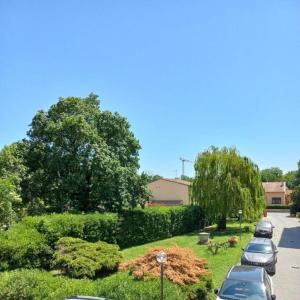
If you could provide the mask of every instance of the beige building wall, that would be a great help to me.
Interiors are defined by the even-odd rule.
[[[160,179],[155,181],[148,184],[147,187],[150,191],[152,193],[152,197],[150,197],[150,202],[151,200],[170,201],[174,200],[176,201],[181,200],[183,205],[184,204],[189,204],[189,186],[185,184],[172,182],[166,180]]]
[[[272,198],[274,197],[279,198],[280,196],[281,200],[281,204],[285,204],[285,193],[273,193],[267,192],[265,193],[267,205],[271,205],[272,203]]]

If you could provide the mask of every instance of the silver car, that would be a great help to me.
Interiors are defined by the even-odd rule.
[[[217,295],[217,300],[274,300],[277,298],[273,293],[273,288],[272,281],[264,269],[264,268],[252,266],[234,266],[228,273],[224,281],[220,290],[214,290]]]
[[[241,265],[249,265],[264,267],[268,274],[273,275],[277,272],[276,271],[277,255],[278,251],[275,245],[272,240],[265,238],[253,238],[248,244],[244,250],[244,252],[241,258]]]

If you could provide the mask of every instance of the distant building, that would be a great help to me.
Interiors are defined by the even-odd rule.
[[[290,198],[291,190],[288,190],[287,185],[286,187],[286,182],[263,182],[263,187],[265,192],[266,202],[267,205],[278,204],[287,204],[290,202]]]
[[[182,180],[178,179],[172,179],[162,178],[152,182],[146,185],[148,189],[152,195],[149,200],[149,206],[170,205],[183,205],[189,204],[189,188],[191,184],[189,181]]]

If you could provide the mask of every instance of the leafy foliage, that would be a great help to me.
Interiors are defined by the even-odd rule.
[[[66,213],[64,214],[57,214],[41,216],[29,217],[24,218],[22,222],[24,225],[32,227],[36,229],[45,236],[47,243],[53,247],[58,240],[63,237],[70,236],[68,237],[80,238],[90,242],[103,241],[110,243],[117,243],[119,220],[117,214],[111,213],[106,213],[102,214],[98,213],[82,214],[70,214]]]
[[[81,295],[102,296],[116,300],[155,300],[159,299],[159,280],[155,279],[144,282],[137,281],[131,276],[124,272],[120,272],[106,278],[93,281],[83,279],[79,280],[75,279],[71,279],[61,276],[54,276],[47,272],[38,270],[18,270],[10,272],[0,273],[0,299],[13,300],[63,300],[73,295]],[[181,300],[186,298],[184,292],[180,287],[165,280],[164,284],[165,296],[165,300]]]
[[[47,244],[45,238],[39,233],[35,229],[18,224],[14,227],[4,233],[0,235],[0,270],[9,270],[19,268],[49,268],[50,263],[53,251]]]
[[[294,190],[291,195],[291,198],[292,202],[290,208],[291,213],[294,214],[297,212],[300,212],[300,185],[294,189]]]
[[[122,264],[120,269],[131,270],[135,278],[144,280],[150,277],[160,277],[160,266],[156,259],[157,254],[163,250],[167,255],[167,260],[164,266],[164,275],[172,282],[182,285],[190,284],[199,282],[201,280],[201,276],[211,274],[208,270],[207,261],[196,257],[193,251],[188,248],[173,247],[167,248],[154,248],[150,250],[143,256]]]
[[[56,245],[56,250],[54,254],[54,267],[62,271],[62,273],[74,278],[93,278],[104,272],[117,270],[121,257],[118,246],[99,241],[100,242],[92,243],[88,242],[81,239],[69,237],[64,237],[59,240]]]
[[[220,149],[213,147],[204,152],[199,154],[195,164],[196,176],[191,188],[191,201],[202,206],[208,219],[213,220],[219,220],[219,228],[222,229],[226,228],[226,217],[237,213],[239,209],[243,209],[243,216],[249,219],[254,218],[261,215],[265,205],[264,194],[262,185],[260,181],[260,176],[258,168],[249,158],[240,156],[238,152],[235,148],[224,148]]]
[[[21,206],[21,199],[18,194],[17,194],[15,185],[10,181],[12,180],[0,178],[0,230],[8,228],[11,225],[18,219],[18,215],[20,217],[22,213]]]
[[[280,168],[276,167],[272,167],[267,169],[261,170],[260,175],[261,173],[261,178],[262,182],[273,182],[282,181],[284,177],[283,175],[283,171]]]
[[[118,114],[100,110],[98,96],[91,94],[85,98],[72,97],[60,98],[57,104],[52,105],[47,112],[39,111],[33,118],[26,142],[27,148],[24,157],[27,170],[26,175],[22,183],[22,196],[27,201],[29,206],[34,207],[38,204],[43,204],[47,212],[81,211],[94,211],[104,208],[110,211],[119,211],[124,208],[133,207],[139,204],[143,205],[147,195],[142,178],[137,174],[138,166],[138,153],[140,146],[130,129],[130,125],[126,119]]]
[[[199,206],[176,206],[172,207],[150,207],[143,209],[137,209],[125,211],[122,214],[119,239],[119,244],[122,248],[145,243],[170,237],[176,235],[191,232],[197,229],[201,226],[203,226],[203,213]]]
[[[284,181],[286,181],[286,183],[289,189],[294,189],[296,185],[296,181],[297,171],[290,171],[285,174],[284,175]]]

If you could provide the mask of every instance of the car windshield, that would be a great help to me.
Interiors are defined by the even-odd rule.
[[[223,284],[219,294],[219,298],[221,299],[236,300],[242,299],[251,300],[265,300],[267,299],[265,290],[262,284],[257,282],[240,281],[227,279]]]
[[[268,253],[268,254],[272,253],[272,248],[270,244],[263,244],[249,243],[246,249],[247,252],[253,252]]]
[[[270,222],[260,222],[258,225],[259,228],[271,228],[272,226]]]

